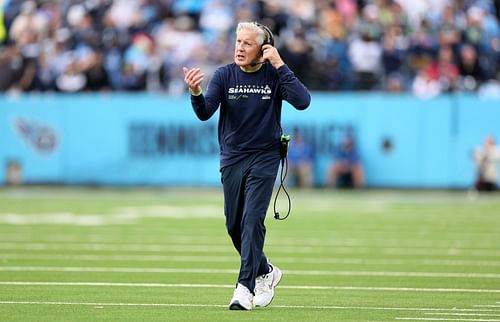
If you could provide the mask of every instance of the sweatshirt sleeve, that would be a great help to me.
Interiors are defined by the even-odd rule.
[[[206,94],[195,95],[191,95],[191,104],[194,111],[196,115],[200,120],[205,121],[211,118],[213,114],[217,111],[222,100],[223,90],[223,86],[221,74],[221,70],[217,70],[214,74],[212,78],[209,82]]]
[[[289,68],[286,64],[277,69],[281,85],[281,93],[284,99],[298,110],[304,110],[309,106],[311,99],[310,93],[307,89],[302,83]]]

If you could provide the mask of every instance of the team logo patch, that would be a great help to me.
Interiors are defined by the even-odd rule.
[[[14,121],[14,125],[17,133],[29,146],[35,149],[38,153],[48,154],[54,152],[57,147],[58,143],[58,138],[54,129],[44,124],[35,121],[19,118]]]

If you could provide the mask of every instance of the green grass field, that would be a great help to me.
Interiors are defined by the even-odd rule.
[[[481,195],[474,199],[465,192],[373,191],[352,192],[319,190],[304,191],[291,190],[293,208],[289,220],[277,221],[268,215],[266,253],[271,261],[282,269],[284,276],[271,306],[247,312],[227,310],[227,305],[231,297],[240,262],[225,231],[222,207],[223,201],[220,189],[103,189],[22,187],[0,189],[0,321],[321,321],[500,321],[500,195]],[[281,199],[280,210],[286,210],[286,203]]]

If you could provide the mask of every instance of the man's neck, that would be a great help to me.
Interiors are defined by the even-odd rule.
[[[240,66],[240,69],[245,72],[250,73],[256,72],[257,71],[261,68],[263,64],[262,63],[258,63],[254,65],[253,64],[244,66]]]

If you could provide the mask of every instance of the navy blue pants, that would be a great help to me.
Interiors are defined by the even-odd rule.
[[[266,257],[263,251],[266,229],[264,223],[280,161],[279,151],[256,153],[235,164],[225,167],[221,171],[224,196],[224,208],[226,220],[226,227],[235,248],[240,255],[241,261],[238,282],[247,287],[253,292],[255,285],[255,278],[260,275],[268,273],[269,268]]]

